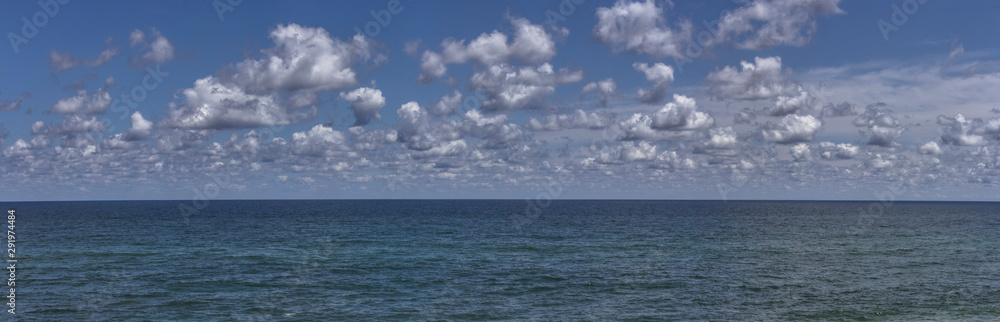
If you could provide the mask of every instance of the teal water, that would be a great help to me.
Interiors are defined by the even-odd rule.
[[[17,209],[18,256],[18,317],[33,320],[494,320],[996,320],[1000,315],[1000,203],[898,203],[880,205],[867,202],[560,201],[525,215],[525,201],[374,201],[212,201],[198,214],[185,218],[178,209],[181,201],[122,202],[2,203],[0,207]],[[860,209],[884,209],[864,215]]]

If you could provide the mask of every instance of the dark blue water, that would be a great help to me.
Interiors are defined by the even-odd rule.
[[[1000,203],[898,203],[874,206],[871,202],[557,201],[536,215],[525,214],[525,201],[211,201],[206,209],[184,220],[176,202],[123,202],[5,203],[1,207],[18,209],[19,254],[17,317],[39,320],[397,320],[543,319],[547,320],[994,320],[1000,317]],[[865,215],[859,209],[884,209]]]

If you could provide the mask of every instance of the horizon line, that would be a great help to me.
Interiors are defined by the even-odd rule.
[[[919,200],[911,199],[889,200],[867,199],[644,199],[610,198],[593,199],[581,198],[557,198],[550,201],[652,201],[695,202],[707,202],[711,201],[724,202],[732,201],[737,202],[889,202],[893,203],[898,202],[912,203],[933,202],[978,203],[1000,203],[1000,200],[929,200],[923,199]],[[533,201],[537,198],[443,198],[439,199],[429,198],[333,198],[329,199],[208,199],[208,201],[511,201],[524,200]],[[48,202],[175,202],[189,202],[194,199],[94,199],[90,200],[0,200],[0,203],[25,203]]]

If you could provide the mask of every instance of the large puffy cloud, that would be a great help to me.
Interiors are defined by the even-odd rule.
[[[592,92],[596,92],[601,105],[604,106],[611,100],[621,96],[616,92],[617,88],[616,82],[611,78],[606,79],[589,83],[584,86],[582,90],[583,94],[586,94]]]
[[[709,47],[725,42],[744,49],[763,49],[781,45],[802,46],[809,42],[816,30],[816,16],[843,13],[838,6],[840,0],[755,0],[733,11],[729,11],[714,24],[704,37],[699,36],[699,45]],[[685,49],[692,44],[692,23],[682,19],[675,28],[668,26],[662,10],[653,0],[637,1],[618,0],[612,7],[599,7],[596,12],[598,22],[593,31],[593,37],[600,42],[610,44],[615,52],[627,51],[661,57],[685,58]]]
[[[455,62],[453,61],[446,61],[444,56],[441,54],[429,51],[425,51],[421,59],[420,68],[422,72],[418,78],[418,83],[428,83],[440,77],[444,76],[447,72],[447,63],[457,63],[462,61]]]
[[[720,70],[709,73],[706,79],[709,83],[709,94],[722,99],[745,100],[751,100],[772,99],[781,96],[795,97],[800,95],[800,86],[790,79],[790,71],[783,70],[781,57],[755,57],[754,62],[741,61],[740,69],[730,66],[726,66]]]
[[[59,100],[50,107],[50,112],[60,114],[100,114],[105,112],[113,100],[109,93],[104,89],[100,89],[91,96],[88,96],[85,90],[79,90],[76,96]]]
[[[377,112],[385,106],[386,102],[381,90],[368,87],[363,87],[347,92],[342,92],[340,95],[341,98],[351,103],[351,108],[356,119],[355,126],[362,126],[370,123],[372,119],[381,120],[381,115]]]
[[[29,142],[30,148],[34,150],[42,150],[48,148],[51,144],[51,138],[47,136],[41,135],[34,135]]]
[[[422,122],[426,116],[426,112],[420,107],[418,103],[411,101],[401,106],[397,111],[397,115],[405,122],[412,124],[417,124]]]
[[[717,153],[722,150],[732,150],[737,148],[738,144],[738,136],[733,128],[727,125],[726,127],[714,128],[709,131],[707,139],[703,141],[700,147],[700,152]]]
[[[918,147],[918,152],[922,154],[934,155],[941,154],[942,150],[940,146],[934,141],[930,141]]]
[[[690,133],[677,133],[669,131],[657,131],[651,127],[652,119],[649,115],[636,113],[630,117],[619,122],[619,125],[623,131],[619,138],[621,140],[661,140],[682,139],[691,137]]]
[[[183,91],[184,102],[178,104],[174,103],[165,122],[170,127],[193,129],[226,129],[289,124],[314,117],[316,112],[315,106],[303,108],[319,100],[318,92],[343,88],[357,84],[356,74],[352,68],[355,62],[369,58],[371,51],[370,42],[358,34],[348,42],[331,38],[324,28],[312,28],[290,24],[277,26],[269,35],[276,47],[262,50],[263,58],[245,60],[227,69],[220,77],[210,76],[196,81],[194,87]],[[377,117],[377,113],[364,110],[370,107],[363,102],[354,111],[359,123],[367,123],[370,118]],[[134,32],[131,38],[134,42],[143,43],[144,35]]]
[[[731,42],[738,48],[751,49],[763,49],[781,45],[802,46],[809,42],[817,29],[816,16],[843,13],[838,5],[840,0],[755,0],[740,8],[729,12],[719,19],[714,42]]]
[[[687,139],[693,136],[691,133],[685,132],[661,131],[656,130],[651,127],[652,120],[649,115],[636,113],[629,118],[624,120],[619,123],[623,130],[623,134],[618,138],[621,140],[668,140]]]
[[[663,101],[666,97],[669,84],[673,82],[674,78],[673,72],[673,68],[662,63],[656,63],[651,66],[646,63],[641,63],[637,62],[632,64],[634,69],[644,74],[647,80],[653,84],[653,89],[638,89],[636,96],[637,100],[644,103],[658,103]]]
[[[350,149],[347,145],[346,136],[342,133],[335,130],[331,127],[320,124],[315,126],[309,130],[304,132],[297,132],[292,134],[292,152],[297,155],[316,156],[330,156],[335,154],[340,151],[345,151]]]
[[[398,141],[408,143],[408,148],[418,150],[424,150],[434,144],[433,143],[435,135],[428,133],[431,129],[438,129],[442,126],[431,127],[429,124],[428,112],[421,107],[418,103],[411,101],[401,106],[396,113],[404,123],[400,127],[398,134]],[[447,124],[452,125],[449,123],[442,123]],[[456,136],[459,136],[456,132]]]
[[[410,155],[416,158],[427,158],[458,155],[468,147],[468,143],[461,138],[466,136],[479,138],[479,148],[494,150],[512,147],[516,143],[529,138],[518,125],[509,123],[506,115],[484,116],[477,110],[468,110],[461,121],[440,121],[432,123],[427,111],[414,102],[409,102],[397,109],[397,114],[405,123],[398,133],[399,142],[405,142],[408,149],[418,151]]]
[[[778,124],[767,124],[761,129],[761,133],[764,139],[769,142],[780,143],[794,143],[812,141],[815,135],[822,128],[822,122],[816,118],[810,115],[795,115],[794,114],[783,117]]]
[[[486,149],[502,149],[512,147],[515,143],[527,140],[529,138],[517,124],[506,123],[498,126],[487,127],[478,131],[481,141],[479,147]]]
[[[62,122],[53,129],[49,130],[43,130],[49,135],[61,135],[61,141],[60,146],[64,148],[71,148],[82,149],[91,147],[96,148],[95,144],[97,143],[95,139],[90,133],[101,132],[106,132],[108,129],[108,124],[99,120],[95,117],[87,117],[80,115],[67,115]]]
[[[891,160],[897,159],[897,155],[885,155],[873,153],[868,154],[869,159],[865,160],[864,165],[869,169],[877,171],[883,171],[891,168],[896,164]]]
[[[475,73],[470,81],[472,88],[483,93],[487,97],[481,103],[481,108],[486,111],[496,111],[544,107],[549,96],[555,91],[555,87],[562,84],[572,83],[581,81],[583,77],[582,71],[570,71],[564,68],[556,72],[549,63],[545,63],[535,68],[524,67],[518,68],[504,64],[490,66],[484,70]]]
[[[985,121],[980,118],[967,119],[963,114],[959,113],[952,117],[948,117],[943,115],[938,116],[937,123],[941,126],[942,132],[941,139],[943,143],[959,146],[975,146],[988,144],[991,138],[997,138],[1000,133],[1000,118],[995,118]]]
[[[637,2],[619,0],[611,7],[601,7],[597,9],[596,14],[598,21],[592,32],[594,39],[610,45],[613,51],[618,52],[625,51],[650,55],[656,57],[665,57],[684,58],[683,50],[690,40],[693,27],[689,21],[681,21],[676,29],[667,26],[667,22],[663,15],[663,10],[652,0]]]
[[[124,133],[124,139],[130,141],[143,140],[148,138],[153,127],[153,123],[150,121],[145,119],[138,110],[131,115],[131,128]]]
[[[181,91],[184,101],[179,105],[173,104],[165,121],[167,126],[172,127],[190,129],[224,129],[247,128],[269,125],[278,125],[291,124],[293,119],[272,95],[256,95],[248,93],[234,84],[221,82],[216,78],[210,76],[196,81],[194,87]]]
[[[397,131],[386,132],[380,136],[387,142],[402,142],[409,151],[404,155],[416,159],[423,159],[454,156],[464,153],[469,146],[462,136],[468,135],[482,137],[484,146],[488,137],[501,134],[503,126],[507,119],[505,115],[499,115],[492,117],[484,117],[476,110],[467,111],[462,121],[434,121],[428,117],[429,113],[415,102],[409,102],[397,109],[397,114],[404,123]],[[366,141],[378,141],[379,137],[370,137]],[[491,144],[504,145],[498,139]],[[506,128],[509,133],[510,128]]]
[[[783,116],[799,112],[807,112],[812,110],[816,104],[816,99],[812,94],[805,90],[800,86],[797,90],[799,95],[791,96],[777,96],[774,106],[766,110],[767,114],[774,116]]]
[[[440,100],[434,104],[434,108],[429,111],[433,114],[438,115],[450,115],[454,113],[463,102],[463,97],[462,93],[457,90],[454,90],[451,95],[446,95],[442,96]]]
[[[714,118],[707,114],[696,110],[696,103],[694,99],[681,95],[675,94],[672,102],[666,104],[659,110],[649,115],[637,113],[619,123],[624,132],[620,139],[625,140],[636,140],[640,139],[653,140],[691,139],[695,131],[703,130],[711,127],[714,123]]]
[[[868,143],[870,145],[874,145],[888,147],[898,146],[897,139],[903,134],[903,129],[896,127],[885,127],[876,125],[871,127],[870,131],[871,131]]]
[[[867,132],[869,136],[867,144],[888,147],[898,146],[899,144],[895,142],[902,134],[904,130],[901,126],[899,120],[892,116],[892,111],[888,109],[884,108],[885,104],[875,104],[867,107],[864,113],[859,114],[852,123],[856,126],[869,128]]]
[[[800,143],[791,147],[790,151],[793,158],[796,162],[804,162],[812,160],[812,153],[808,145],[804,143]]]
[[[36,135],[47,135],[55,133],[50,125],[48,125],[43,121],[35,121],[31,126],[31,134]]]
[[[116,134],[107,138],[103,143],[105,147],[115,149],[125,149],[135,147],[135,141],[140,141],[149,138],[154,125],[151,121],[145,119],[138,110],[131,115],[131,127],[122,133]]]
[[[466,112],[461,128],[464,134],[482,139],[479,147],[487,149],[498,149],[510,147],[516,142],[522,141],[528,138],[521,128],[516,124],[507,123],[507,116],[502,114],[490,117],[485,116],[476,110],[471,110]]]
[[[507,121],[506,115],[498,115],[494,117],[484,117],[476,110],[467,111],[462,122],[450,121],[439,121],[433,122],[428,116],[429,112],[414,102],[408,102],[400,107],[396,114],[404,121],[397,131],[383,134],[388,141],[397,141],[405,144],[406,149],[423,152],[449,144],[453,141],[460,140],[465,134],[480,135],[481,128],[489,126],[494,127]],[[369,138],[368,141],[375,141],[376,138]]]
[[[31,94],[27,92],[23,92],[15,99],[13,101],[5,102],[0,101],[0,112],[5,111],[14,111],[19,110],[21,105],[24,100],[31,97]]]
[[[350,87],[357,84],[357,76],[353,68],[355,62],[369,58],[371,50],[369,41],[359,34],[347,42],[331,37],[325,29],[305,27],[293,23],[286,25],[279,25],[269,34],[276,47],[263,50],[264,58],[255,60],[249,59],[236,64],[233,73],[233,81],[253,93],[291,92],[304,91],[311,92],[333,90]]]
[[[555,131],[565,129],[576,129],[580,128],[596,130],[597,129],[603,129],[613,124],[615,115],[610,113],[588,112],[578,109],[572,114],[567,114],[549,115],[542,119],[538,119],[534,117],[530,118],[526,126],[529,130],[538,131]]]
[[[853,159],[859,153],[859,147],[848,143],[843,143],[821,142],[818,146],[820,150],[820,156],[824,159],[832,160],[833,159]]]
[[[681,95],[675,94],[673,101],[666,104],[658,111],[652,114],[652,119],[651,128],[658,130],[667,130],[676,131],[697,130],[706,129],[714,124],[714,119],[707,113],[696,111],[697,106],[694,99]]]
[[[496,125],[504,123],[508,120],[508,116],[503,114],[499,114],[492,116],[486,116],[476,110],[470,110],[465,113],[463,121],[463,126],[467,128],[479,128]]]
[[[410,150],[417,151],[427,151],[448,144],[451,142],[462,139],[464,135],[461,126],[448,122],[450,123],[438,123],[433,126],[426,124],[400,130],[397,135],[399,142],[405,143],[405,147]]]
[[[19,157],[24,157],[29,156],[33,154],[33,150],[30,144],[22,139],[19,139],[11,145],[7,147],[3,150],[3,156],[8,158]]]
[[[495,30],[488,34],[484,33],[465,46],[465,40],[446,39],[441,43],[442,53],[424,51],[421,62],[421,74],[417,82],[426,83],[443,76],[447,71],[446,64],[460,64],[471,60],[486,65],[493,65],[515,61],[534,64],[541,63],[549,60],[556,55],[555,44],[550,34],[540,25],[536,25],[523,18],[512,18],[510,21],[515,30],[512,42],[506,34]]]
[[[147,43],[145,33],[137,29],[130,34],[130,41],[132,45],[140,47],[140,53],[133,57],[129,61],[129,66],[134,69],[141,69],[148,66],[166,63],[174,58],[174,48],[172,43],[157,30],[154,28],[150,34],[152,41]]]

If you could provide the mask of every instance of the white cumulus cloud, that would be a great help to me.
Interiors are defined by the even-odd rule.
[[[354,126],[362,126],[370,123],[372,119],[381,120],[381,115],[377,112],[385,106],[386,102],[381,90],[368,87],[362,87],[351,91],[339,93],[341,98],[351,103],[351,108],[354,114],[356,120]]]
[[[86,91],[82,90],[78,91],[77,95],[75,96],[59,100],[50,107],[50,112],[60,114],[99,114],[104,113],[113,100],[109,93],[104,89],[100,89],[91,96],[87,95]]]
[[[280,25],[270,32],[270,38],[276,46],[262,51],[264,58],[245,60],[235,65],[233,81],[253,93],[290,92],[304,91],[309,92],[333,90],[346,88],[357,84],[357,75],[353,68],[357,61],[367,59],[371,53],[369,41],[359,34],[346,42],[332,37],[321,27],[305,27],[293,23],[286,25]]]
[[[555,86],[582,81],[583,75],[582,71],[570,71],[564,68],[557,71],[548,63],[544,63],[535,68],[526,67],[518,68],[507,64],[492,65],[481,71],[474,73],[470,82],[472,88],[483,93],[486,97],[481,103],[481,108],[486,111],[498,111],[544,107],[550,95],[555,92]]]
[[[459,64],[474,61],[484,65],[494,65],[515,61],[532,64],[546,62],[556,55],[555,43],[550,35],[543,26],[530,23],[527,19],[519,18],[510,18],[515,31],[513,37],[496,30],[488,34],[484,33],[466,45],[464,40],[446,39],[441,43],[442,51],[439,53],[431,51],[425,51],[421,60],[421,74],[417,82],[426,83],[445,75],[447,71],[447,64]]]
[[[783,70],[781,57],[755,57],[754,62],[742,61],[740,69],[730,66],[726,66],[720,70],[709,73],[706,79],[710,86],[708,90],[709,94],[722,99],[745,100],[751,100],[772,99],[781,96],[795,97],[799,94],[799,85],[790,79],[790,71]]]
[[[783,117],[778,124],[768,124],[760,131],[764,139],[769,142],[780,143],[792,143],[813,141],[815,134],[822,128],[822,122],[816,118],[810,115],[797,115],[793,114]]]
[[[269,125],[280,125],[291,124],[293,119],[273,96],[249,94],[235,84],[221,82],[216,78],[210,76],[196,81],[193,88],[185,89],[181,93],[184,99],[180,105],[173,104],[165,121],[167,126],[188,129],[224,129],[247,128]]]
[[[803,46],[811,40],[817,29],[816,17],[821,15],[838,14],[845,12],[838,7],[840,0],[755,0],[742,7],[724,14],[718,22],[714,43],[721,42],[729,42],[739,48],[759,50],[781,45],[798,46]]]
[[[658,58],[665,57],[684,58],[683,50],[690,41],[693,26],[688,20],[680,20],[677,27],[669,27],[663,13],[663,9],[652,0],[638,2],[619,0],[611,7],[601,7],[597,9],[596,14],[598,21],[592,32],[594,39],[610,45],[613,51],[618,52],[625,51],[649,55]]]

